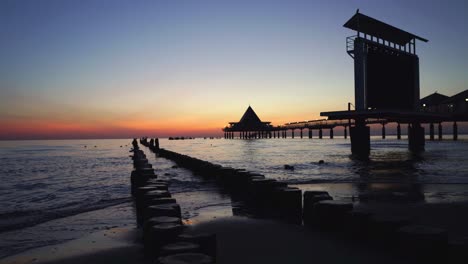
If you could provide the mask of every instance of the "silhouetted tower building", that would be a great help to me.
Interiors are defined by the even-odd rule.
[[[356,31],[356,35],[347,37],[346,42],[347,53],[354,59],[355,91],[355,111],[324,112],[320,114],[331,119],[355,119],[354,126],[350,127],[351,143],[352,152],[360,156],[368,156],[370,152],[370,128],[366,124],[366,118],[378,118],[384,120],[390,120],[398,122],[405,122],[409,124],[408,136],[409,150],[418,151],[424,150],[424,129],[421,125],[420,102],[419,71],[419,59],[416,53],[416,40],[427,42],[428,40],[410,33],[360,13],[359,9],[343,26]],[[385,123],[382,121],[382,137],[385,138]]]
[[[419,59],[416,53],[416,40],[427,42],[428,40],[392,26],[358,12],[343,25],[345,27],[356,31],[356,35],[347,38],[347,53],[354,59],[355,79],[355,106],[356,110],[376,109],[381,110],[402,110],[417,111],[419,107]]]

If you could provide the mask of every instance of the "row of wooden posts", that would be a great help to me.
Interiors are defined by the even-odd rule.
[[[132,151],[133,153],[132,157],[134,168],[131,174],[131,190],[135,203],[137,223],[142,232],[142,239],[146,257],[152,262],[163,264],[188,263],[216,263],[216,236],[212,234],[204,234],[192,235],[183,232],[185,231],[181,216],[181,208],[169,191],[169,182],[158,179],[144,152],[138,147],[138,143],[135,138],[132,143],[133,147]],[[154,140],[151,146],[155,146]]]
[[[299,130],[299,137],[303,139],[304,135],[303,130],[306,129],[308,130],[308,138],[311,139],[313,138],[313,128],[303,127],[305,128],[285,128],[278,130],[270,130],[248,131],[224,131],[224,139],[254,139],[277,138],[288,138],[288,130],[290,130],[290,137],[295,139],[295,129]],[[318,138],[321,139],[323,138],[323,129],[329,129],[329,138],[332,139],[334,138],[334,126],[329,128],[315,128],[315,130],[318,130]],[[429,123],[429,140],[435,140],[435,128],[434,123]],[[453,140],[458,140],[458,127],[457,122],[453,122]],[[442,140],[443,136],[443,128],[441,123],[438,123],[438,140]],[[382,123],[382,129],[381,131],[382,139],[386,139],[386,123]],[[396,129],[397,139],[401,140],[401,126],[399,122]],[[343,126],[344,130],[343,134],[345,139],[349,138],[348,137],[348,126]]]
[[[144,141],[144,144],[155,150],[158,156],[172,160],[180,166],[190,170],[196,175],[212,179],[218,183],[233,196],[240,197],[245,201],[247,205],[260,212],[264,216],[270,216],[290,221],[310,227],[328,231],[338,231],[343,234],[349,234],[353,240],[368,242],[373,245],[379,243],[393,251],[397,251],[403,253],[405,257],[413,258],[417,261],[422,261],[431,263],[467,257],[466,244],[449,244],[446,230],[427,226],[416,225],[409,219],[404,216],[375,214],[370,211],[355,210],[353,202],[334,200],[326,191],[305,191],[303,195],[301,190],[274,179],[268,179],[264,175],[234,168],[226,167],[185,155],[155,147]]]
[[[157,139],[151,140],[143,139],[142,144],[150,148],[155,149],[157,156],[172,160],[179,166],[191,170],[196,175],[215,181],[223,189],[228,192],[234,197],[242,201],[257,214],[284,217],[288,217],[287,221],[301,222],[302,202],[302,193],[300,189],[288,186],[287,184],[273,179],[266,179],[264,175],[247,171],[243,169],[235,169],[230,167],[226,167],[161,148],[157,149],[150,144],[158,141]]]

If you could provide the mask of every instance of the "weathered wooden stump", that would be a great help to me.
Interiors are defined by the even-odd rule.
[[[275,195],[275,199],[278,206],[279,212],[281,218],[289,221],[295,223],[301,223],[302,205],[302,192],[299,188],[285,187],[287,188],[282,188],[276,191],[274,195]]]
[[[208,234],[203,233],[199,234],[182,234],[178,236],[177,240],[180,241],[191,242],[200,245],[201,251],[201,252],[210,256],[215,260],[216,260],[217,256],[217,243],[216,234]]]
[[[143,233],[145,233],[149,232],[149,228],[154,225],[160,224],[171,223],[178,224],[182,224],[182,222],[181,218],[177,217],[163,216],[159,216],[157,217],[153,217],[145,220],[143,226]]]
[[[161,198],[169,198],[172,196],[169,192],[161,190],[146,190],[146,192],[137,196],[136,199],[136,207],[137,219],[137,223],[141,224],[144,219],[143,220],[144,217],[145,209],[150,206],[154,202],[153,200]]]
[[[313,224],[314,220],[314,204],[320,201],[329,200],[333,200],[333,198],[327,193],[329,192],[321,191],[305,191],[303,197],[304,197],[303,206],[303,220],[305,225],[308,225]]]
[[[188,242],[174,242],[163,246],[161,247],[159,255],[161,256],[165,256],[183,253],[201,253],[201,249],[199,244]]]
[[[177,202],[175,198],[165,197],[163,198],[157,198],[150,200],[148,206],[156,205],[167,204],[177,203]]]
[[[153,191],[148,191],[139,197],[137,197],[137,203],[139,203],[142,205],[147,205],[149,201],[159,198],[170,198],[171,196],[171,195],[168,191],[160,190],[151,190]]]
[[[146,252],[153,255],[157,255],[157,254],[162,246],[175,241],[176,237],[183,231],[184,226],[180,224],[176,223],[158,223],[160,224],[155,224],[147,228],[145,233],[143,235],[144,246]]]
[[[181,253],[183,254],[178,254],[162,257],[158,259],[158,263],[161,264],[211,264],[215,263],[212,257],[209,256],[204,254],[196,253]]]
[[[172,204],[167,204],[153,205],[146,207],[144,211],[143,218],[145,220],[153,217],[164,216],[176,217],[181,218],[181,209],[179,204],[175,203],[170,203]]]

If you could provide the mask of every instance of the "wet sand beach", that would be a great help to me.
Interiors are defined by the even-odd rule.
[[[34,249],[0,260],[0,263],[10,264],[43,263],[62,263],[66,264],[83,263],[144,263],[143,246],[138,242],[139,232],[136,228],[114,228],[107,230],[93,233],[87,236],[57,245],[48,246]]]
[[[198,216],[187,222],[186,233],[215,233],[217,237],[217,263],[308,263],[312,261],[320,263],[373,263],[409,263],[412,262],[391,248],[375,246],[368,242],[362,242],[342,232],[331,232],[299,225],[289,224],[276,220],[258,219],[239,216],[226,216],[229,208],[225,207],[206,208],[200,211]],[[141,239],[141,230],[134,228],[112,228],[112,229],[96,232],[84,237],[57,245],[34,249],[3,259],[0,263],[11,264],[36,263],[155,263],[150,259],[145,259]],[[464,224],[468,219],[468,203],[429,204],[423,205],[406,205],[374,203],[356,204],[355,208],[359,210],[369,210],[378,214],[407,216],[415,223],[446,229],[452,239],[468,236],[468,229]]]
[[[403,263],[398,259],[389,255],[382,260],[382,252],[374,251],[365,247],[353,245],[350,241],[344,241],[333,235],[310,230],[302,226],[292,225],[270,220],[251,219],[242,217],[225,217],[202,223],[188,228],[187,232],[192,233],[205,232],[217,234],[218,248],[217,255],[218,263],[309,263],[313,260],[322,263],[341,263],[346,259],[348,263],[373,263],[378,260],[382,263]],[[4,259],[0,263],[11,264],[42,263],[56,264],[95,263],[153,263],[155,262],[144,258],[142,245],[137,242],[138,231],[129,229],[112,229],[107,231],[95,233],[86,237],[62,244],[32,250]]]

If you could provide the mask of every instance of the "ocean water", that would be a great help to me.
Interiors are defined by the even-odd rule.
[[[352,159],[349,138],[319,139],[298,138],[292,139],[218,140],[185,140],[161,141],[160,146],[175,151],[225,166],[244,169],[263,174],[269,178],[273,178],[303,190],[326,190],[336,199],[371,200],[381,202],[415,202],[438,203],[464,201],[468,200],[468,137],[462,134],[457,141],[447,139],[440,141],[426,141],[425,152],[416,155],[408,151],[408,143],[406,139],[398,140],[393,136],[382,139],[376,136],[371,138],[371,154],[368,161]],[[285,164],[294,166],[294,170],[284,170]],[[321,159],[324,164],[318,164]]]
[[[246,140],[183,140],[161,141],[160,147],[226,166],[245,169],[251,171],[261,173],[269,177],[292,184],[325,183],[354,183],[358,182],[391,183],[407,182],[441,184],[468,184],[468,141],[466,137],[462,137],[459,141],[446,140],[440,141],[426,141],[426,151],[416,156],[408,151],[407,140],[397,140],[393,138],[381,139],[374,136],[371,141],[371,154],[368,161],[355,160],[351,156],[349,139],[340,138],[330,139],[268,139]],[[295,170],[283,170],[286,164],[294,166]],[[320,160],[324,160],[324,164],[319,164]]]
[[[135,218],[130,193],[129,178],[132,168],[129,150],[131,139],[116,140],[59,140],[37,141],[0,141],[0,258],[32,248],[60,243],[98,230],[119,226],[135,226]],[[416,156],[407,151],[407,140],[373,138],[371,144],[371,155],[369,161],[354,160],[350,155],[349,139],[280,139],[234,140],[216,139],[174,140],[160,139],[161,147],[219,164],[261,173],[270,178],[274,178],[305,190],[312,189],[328,190],[337,199],[350,199],[364,194],[389,193],[412,197],[415,192],[419,202],[448,202],[468,199],[468,138],[460,135],[460,140],[456,142],[449,140],[426,142],[426,152]],[[231,198],[220,191],[214,183],[208,182],[184,169],[175,167],[173,162],[157,157],[146,148],[142,147],[159,177],[171,181],[170,191],[182,206],[184,219],[194,219],[203,215],[209,215],[216,210],[230,210]],[[285,164],[295,166],[293,171],[284,169]]]

